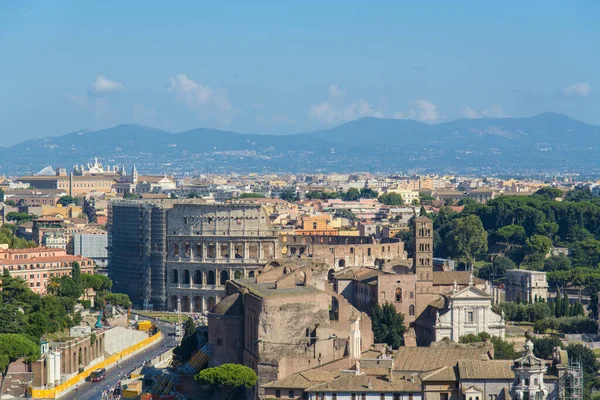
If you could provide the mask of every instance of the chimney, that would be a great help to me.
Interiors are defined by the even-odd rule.
[[[389,382],[393,382],[393,365],[389,365],[391,366],[388,369],[388,375],[387,377]]]
[[[360,360],[356,360],[355,364],[355,368],[357,372],[357,374],[360,374]]]

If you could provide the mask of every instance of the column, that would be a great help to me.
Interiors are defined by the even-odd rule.
[[[207,311],[207,305],[206,298],[205,296],[201,296],[202,307],[202,311]]]
[[[205,243],[203,242],[201,243],[202,249],[202,261],[204,262],[207,256],[206,254],[207,248]]]
[[[202,286],[208,285],[207,284],[207,276],[206,271],[201,271],[203,281],[202,279]]]
[[[216,259],[220,259],[221,257],[221,253],[220,249],[221,243],[219,242],[215,242],[215,257]]]
[[[243,248],[243,255],[242,255],[244,260],[248,258],[249,252],[249,246],[247,241],[244,241]]]
[[[228,243],[229,253],[229,257],[228,257],[230,261],[234,259],[235,247],[234,243],[230,241]]]
[[[218,268],[215,268],[215,285],[218,287],[220,287],[220,273]]]
[[[261,260],[265,257],[263,257],[262,241],[259,241],[258,244],[258,252],[257,257],[260,261]]]

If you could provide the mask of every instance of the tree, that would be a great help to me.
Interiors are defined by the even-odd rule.
[[[503,240],[509,249],[515,244],[519,244],[523,242],[525,235],[525,230],[522,226],[511,224],[513,225],[508,225],[501,228],[496,231],[496,235]]]
[[[531,196],[547,201],[553,201],[558,198],[562,197],[562,192],[558,189],[556,188],[547,187],[539,189]]]
[[[476,202],[475,200],[467,197],[460,199],[457,204],[459,206],[464,206],[470,204],[475,204]]]
[[[93,206],[91,202],[84,198],[83,203],[83,212],[86,216],[88,220],[88,222],[95,222],[97,221],[96,210],[94,206]]]
[[[575,202],[584,202],[592,200],[593,196],[589,188],[577,188],[575,189],[570,191],[566,194],[565,199],[566,201]]]
[[[19,224],[23,222],[29,221],[34,218],[33,217],[33,216],[27,213],[23,212],[16,212],[12,211],[14,212],[8,212],[6,215],[6,219],[9,221],[13,221],[17,224]]]
[[[183,329],[184,332],[181,344],[174,349],[174,354],[180,357],[183,362],[187,362],[195,352],[198,346],[198,341],[196,332],[196,328],[192,319],[191,318],[187,318],[184,324]]]
[[[66,207],[70,204],[77,204],[77,199],[69,195],[64,195],[66,196],[61,196],[57,202],[57,204],[59,204],[65,207]]]
[[[204,369],[197,374],[194,379],[201,384],[205,385],[209,385],[214,389],[222,388],[226,391],[222,398],[227,399],[234,399],[238,388],[250,388],[256,384],[258,378],[254,370],[248,367],[238,364],[224,364],[217,367]],[[245,397],[237,395],[239,399]]]
[[[324,199],[324,195],[322,191],[309,191],[305,196],[306,198],[310,200],[317,199],[317,200]]]
[[[549,252],[552,246],[552,241],[548,237],[540,235],[534,235],[527,238],[524,248],[525,256],[525,260],[529,266],[533,266],[537,268],[541,268],[546,256]]]
[[[459,338],[459,343],[471,343],[482,342],[488,340],[492,342],[494,349],[494,359],[501,360],[513,360],[517,358],[519,353],[515,351],[513,344],[502,339],[498,337],[489,335],[487,332],[481,332],[477,335],[471,334],[464,335]]]
[[[81,285],[82,283],[81,270],[79,262],[75,261],[74,261],[71,266],[72,268],[71,272],[71,276],[73,280],[77,285]]]
[[[112,305],[118,306],[123,308],[128,309],[132,304],[127,294],[117,293],[107,293],[105,297],[106,302],[110,303]]]
[[[484,229],[480,218],[474,215],[470,215],[457,219],[453,221],[452,229],[449,234],[447,240],[448,247],[453,255],[466,264],[468,268],[472,269],[473,264],[477,255],[486,252],[488,247],[487,241],[488,235]]]
[[[9,199],[4,201],[5,205],[9,206],[14,207],[16,206],[16,202],[13,200]]]
[[[360,191],[359,196],[360,198],[369,199],[374,199],[378,197],[378,192],[370,188],[362,188]]]
[[[533,337],[532,342],[534,345],[534,355],[542,359],[551,359],[553,356],[553,352],[554,348],[562,348],[563,346],[561,340],[555,336],[550,337],[534,338]]]
[[[400,206],[404,204],[404,201],[401,195],[397,193],[389,193],[385,194],[382,194],[378,199],[380,203],[390,206]]]
[[[600,263],[600,241],[592,238],[586,238],[586,239],[576,242],[572,248],[571,251],[573,262],[575,266],[590,267],[597,268]]]
[[[358,201],[360,198],[360,192],[358,189],[354,188],[350,188],[349,190],[341,195],[341,199],[345,201]]]
[[[378,304],[374,306],[372,317],[372,325],[376,343],[386,343],[390,346],[395,349],[403,344],[403,335],[406,329],[404,325],[404,316],[396,311],[395,307],[392,303],[386,302],[383,307]]]
[[[239,198],[241,199],[252,198],[264,198],[264,196],[260,194],[256,193],[242,193]]]
[[[516,264],[509,258],[501,256],[496,256],[493,260],[492,264],[486,265],[478,270],[478,276],[483,279],[490,280],[503,279],[506,274],[507,270],[516,268]]]
[[[295,191],[291,190],[286,190],[282,191],[279,197],[283,200],[289,202],[294,202],[298,200],[298,197]]]
[[[0,334],[0,370],[2,370],[2,378],[0,384],[0,393],[4,393],[3,390],[4,383],[10,364],[22,358],[28,363],[34,362],[41,356],[39,346],[24,336],[19,334]]]
[[[541,235],[551,238],[557,233],[559,229],[559,225],[553,222],[546,222],[536,225],[535,229],[535,233]]]
[[[560,271],[566,271],[571,269],[572,267],[570,258],[569,258],[563,254],[558,254],[560,255],[552,256],[544,260],[544,265],[543,270],[547,272]]]
[[[584,374],[583,380],[585,385],[584,392],[584,398],[589,398],[589,392],[595,381],[595,376],[599,367],[594,351],[580,343],[573,343],[568,345],[566,349],[567,351],[569,360],[575,360],[580,361]]]
[[[339,209],[334,213],[333,217],[336,218],[345,218],[352,222],[356,220],[357,218],[356,216],[351,210],[347,209]]]

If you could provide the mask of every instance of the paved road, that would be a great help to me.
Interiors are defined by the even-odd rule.
[[[152,359],[170,348],[175,346],[175,337],[170,335],[175,333],[173,324],[168,324],[158,321],[154,321],[159,327],[163,334],[163,338],[158,342],[148,347],[131,357],[120,362],[118,366],[114,365],[107,369],[106,379],[99,382],[90,382],[80,383],[77,391],[73,390],[59,398],[69,400],[100,400],[102,391],[113,386],[120,380],[126,378],[129,373],[143,364],[146,359]]]

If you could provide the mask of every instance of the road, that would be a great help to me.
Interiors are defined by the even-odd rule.
[[[73,400],[100,400],[102,391],[115,385],[120,380],[126,378],[129,373],[143,364],[146,359],[152,359],[170,348],[175,346],[175,339],[174,334],[175,330],[173,325],[157,321],[153,321],[159,328],[163,334],[162,340],[148,347],[136,354],[120,362],[118,366],[114,365],[107,369],[106,379],[99,382],[81,382],[77,391],[73,390],[60,397],[60,399]]]

